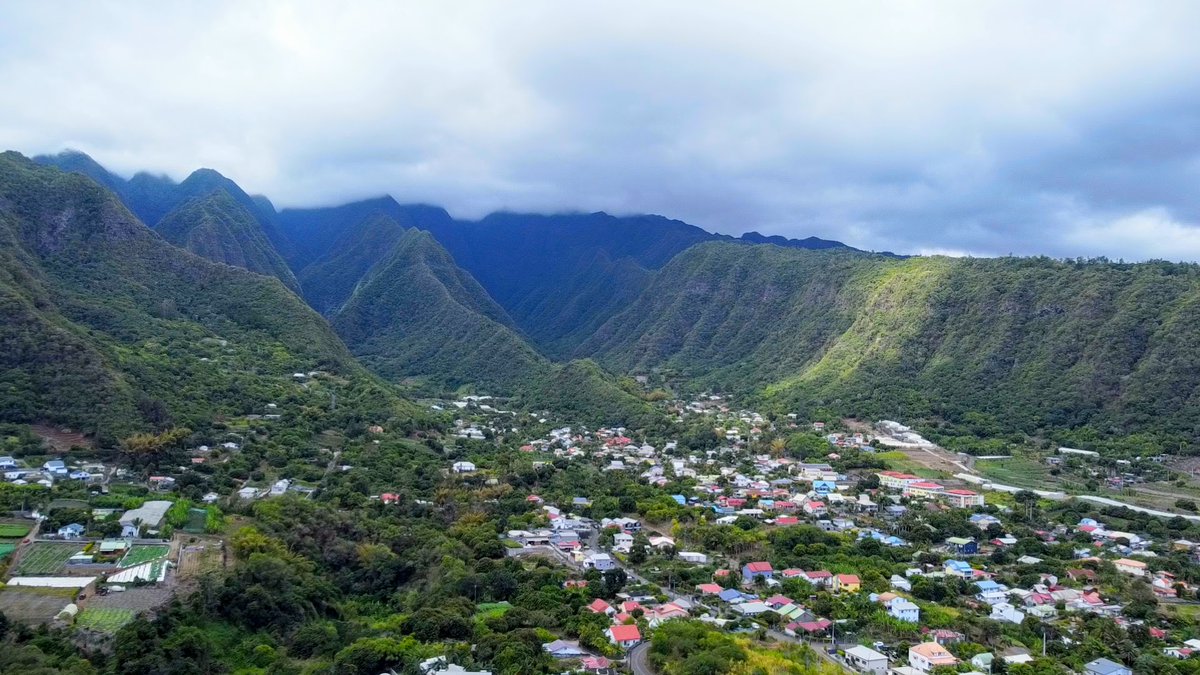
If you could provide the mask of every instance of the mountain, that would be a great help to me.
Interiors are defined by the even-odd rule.
[[[317,370],[368,377],[323,319],[276,280],[200,258],[170,244],[144,226],[111,192],[88,177],[43,167],[11,151],[0,156],[0,315],[0,420],[72,425],[107,442],[131,432],[159,428],[165,423],[206,424],[223,415],[244,415],[251,406],[275,399],[293,372]]]
[[[786,410],[924,420],[945,433],[990,438],[1009,433],[1131,444],[1197,440],[1196,413],[1200,384],[1200,267],[1191,264],[1153,263],[1064,262],[1041,258],[957,259],[937,257],[903,259],[845,251],[811,251],[708,242],[690,249],[665,266],[635,304],[611,319],[577,351],[620,371],[659,369],[694,378],[693,386],[710,386],[755,395]]]
[[[188,200],[162,218],[154,230],[167,241],[202,257],[265,275],[276,277],[294,292],[300,293],[299,285],[293,273],[260,228],[253,214],[223,189],[219,188],[208,195]]]
[[[373,212],[362,221],[348,228],[337,242],[330,247],[327,254],[303,268],[299,275],[305,298],[316,310],[328,316],[339,311],[368,272],[392,252],[407,229],[393,218],[382,212]]]
[[[488,391],[509,391],[534,376],[536,370],[550,367],[515,331],[509,318],[468,273],[463,272],[427,232],[411,229],[402,232],[391,251],[366,274],[342,309],[332,316],[333,326],[363,363],[389,379],[426,378],[451,389],[470,384]]]
[[[287,238],[296,245],[296,256],[290,259],[308,296],[326,294],[321,279],[330,277],[332,252],[346,250],[339,242],[353,233],[371,216],[386,216],[405,228],[419,228],[430,232],[460,266],[470,273],[542,353],[565,360],[595,329],[638,297],[658,269],[678,253],[695,244],[715,240],[751,242],[766,238],[751,232],[741,239],[710,233],[684,222],[651,215],[617,217],[604,213],[551,215],[496,213],[477,221],[454,220],[441,208],[422,205],[401,205],[389,196],[323,209],[286,209],[279,214],[280,225]],[[849,249],[842,243],[813,238],[795,241],[773,236],[770,241],[789,247]],[[330,301],[322,296],[314,306],[324,313],[330,310]],[[335,285],[338,297],[345,293],[344,279]]]
[[[386,216],[406,228],[421,226],[443,220],[450,221],[449,215],[441,208],[418,205],[401,205],[388,195],[331,207],[304,209],[285,209],[278,214],[280,226],[294,246],[294,250],[289,260],[295,270],[302,270],[327,255],[357,227],[373,216]]]
[[[87,175],[114,192],[128,208],[144,223],[155,228],[163,218],[190,200],[203,197],[217,191],[224,191],[250,214],[278,254],[286,258],[292,254],[292,245],[282,234],[276,222],[276,215],[273,208],[265,211],[263,202],[247,194],[233,181],[211,169],[200,169],[193,172],[182,183],[176,183],[168,177],[141,172],[126,181],[106,170],[85,154],[77,151],[67,151],[54,155],[44,155],[33,158],[37,163]]]

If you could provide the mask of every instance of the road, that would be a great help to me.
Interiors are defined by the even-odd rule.
[[[650,644],[649,642],[642,642],[630,650],[628,656],[628,664],[630,669],[634,675],[654,675],[655,672],[649,664],[648,656]]]

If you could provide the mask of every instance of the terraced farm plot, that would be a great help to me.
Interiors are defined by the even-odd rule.
[[[135,611],[131,609],[115,607],[88,607],[81,611],[76,619],[76,625],[83,628],[108,633],[114,633],[123,626],[133,620],[135,616]]]
[[[139,545],[131,548],[130,550],[122,559],[119,566],[125,568],[136,566],[151,561],[157,560],[164,557],[169,553],[170,549],[169,545]]]
[[[8,542],[0,542],[0,560],[5,559],[13,553],[17,547],[17,544]]]
[[[10,587],[0,591],[0,609],[8,618],[25,623],[39,623],[49,621],[57,616],[73,599],[76,593],[75,589],[17,588]]]
[[[0,523],[0,538],[14,538],[19,539],[24,537],[32,530],[31,525],[20,523]]]
[[[64,544],[41,542],[36,542],[24,551],[16,568],[13,572],[18,575],[52,575],[61,573],[64,569],[67,561],[71,556],[83,550],[84,544]]]

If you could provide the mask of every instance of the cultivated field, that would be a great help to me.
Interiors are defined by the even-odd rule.
[[[14,588],[10,587],[0,591],[0,609],[9,619],[27,623],[39,623],[48,621],[56,617],[67,604],[71,603],[76,593],[75,589]]]
[[[173,594],[172,589],[156,586],[129,588],[122,592],[110,592],[106,595],[95,595],[87,600],[87,609],[116,609],[130,611],[135,614],[144,611],[152,611],[160,607],[169,601]]]
[[[168,555],[170,548],[168,545],[138,545],[131,548],[129,552],[124,556],[120,562],[120,568],[126,568],[133,567],[148,562],[160,559]]]
[[[0,522],[0,538],[12,538],[19,539],[25,537],[33,527],[30,524],[20,523]]]
[[[5,559],[14,552],[17,547],[15,543],[4,542],[0,544],[0,560]]]
[[[178,575],[181,580],[189,580],[209,572],[220,570],[223,566],[223,559],[220,542],[214,540],[205,540],[181,547]]]
[[[66,562],[71,556],[83,550],[84,544],[36,542],[23,551],[16,567],[12,572],[17,575],[48,575],[61,574],[64,570]]]
[[[133,620],[136,614],[135,610],[116,607],[94,607],[90,606],[81,611],[76,619],[76,625],[82,628],[108,633],[114,633],[123,626]]]

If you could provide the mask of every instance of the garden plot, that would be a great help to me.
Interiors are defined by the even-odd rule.
[[[164,558],[169,554],[170,545],[135,545],[129,551],[120,561],[119,567],[123,569],[133,567]]]
[[[76,626],[87,629],[107,633],[114,633],[135,618],[136,612],[132,609],[117,607],[97,607],[89,606],[81,611],[76,619]]]
[[[51,575],[60,574],[64,571],[67,560],[84,549],[84,545],[80,543],[58,543],[36,542],[23,551],[16,567],[13,572],[19,575]]]
[[[0,522],[0,539],[19,539],[25,537],[33,527],[29,524],[25,523]]]

